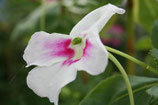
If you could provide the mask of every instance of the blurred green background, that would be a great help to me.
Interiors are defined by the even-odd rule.
[[[143,61],[157,69],[158,65],[158,21],[155,19],[158,19],[158,0],[88,0],[45,0],[46,5],[45,10],[45,31],[49,33],[55,32],[69,34],[74,25],[88,13],[93,10],[108,3],[114,4],[125,9],[126,13],[122,15],[114,15],[100,33],[101,40],[105,45],[110,46],[117,49],[129,54]],[[26,83],[26,79],[27,73],[34,67],[25,68],[26,64],[22,58],[23,52],[31,36],[35,32],[40,31],[40,19],[42,12],[41,0],[0,0],[0,105],[54,105],[46,98],[41,98],[35,94],[27,87]],[[113,65],[110,61],[108,66],[103,74],[96,76],[91,76],[84,72],[78,72],[77,79],[73,82],[64,87],[60,95],[60,100],[59,105],[78,105],[80,102],[80,105],[129,105],[128,94],[123,80],[119,73],[118,69]],[[131,83],[135,92],[136,105],[158,105],[158,90],[157,86],[158,80],[156,75],[133,63],[119,56],[115,55],[116,57],[127,71],[130,76]],[[89,93],[87,97],[86,95]],[[101,83],[98,85],[96,84]]]

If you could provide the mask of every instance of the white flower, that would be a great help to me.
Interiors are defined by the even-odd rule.
[[[30,71],[27,77],[27,85],[38,95],[42,97],[48,97],[50,101],[55,103],[55,105],[58,105],[58,99],[61,88],[72,81],[76,78],[77,71],[79,71],[83,70],[87,72],[92,75],[97,75],[103,72],[104,72],[106,65],[107,67],[108,59],[108,55],[107,51],[104,47],[100,40],[99,35],[99,33],[103,27],[111,17],[111,16],[115,14],[115,13],[122,14],[126,11],[122,9],[115,6],[111,4],[108,4],[93,11],[84,17],[71,31],[69,36],[67,35],[56,33],[49,34],[45,32],[37,32],[33,34],[24,52],[23,58],[27,62],[27,66],[34,65],[38,65],[34,69]]]

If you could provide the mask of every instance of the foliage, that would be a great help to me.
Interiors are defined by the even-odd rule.
[[[150,3],[149,0],[135,0],[135,6],[134,4],[135,8],[134,9],[136,17],[135,15],[135,17],[137,22],[139,23],[146,29],[150,32],[151,32],[153,23],[154,23],[155,19],[156,19],[158,18],[158,14],[157,10],[158,12],[158,6],[157,8],[158,3],[157,0],[150,0]]]
[[[1,0],[0,3],[0,105],[32,105],[36,104],[41,105],[51,105],[47,98],[41,98],[36,95],[27,87],[26,82],[26,78],[27,74],[33,67],[25,68],[25,63],[22,57],[24,49],[33,33],[40,30],[40,23],[41,13],[42,9],[40,1],[36,0]],[[95,76],[90,76],[84,72],[80,72],[77,77],[76,81],[75,81],[63,88],[60,97],[60,105],[78,105],[80,102],[80,105],[129,105],[129,101],[126,86],[123,79],[121,75],[114,75],[118,72],[115,66],[113,66],[109,61],[109,65],[106,71],[101,75]],[[154,67],[158,69],[158,19],[158,0],[133,0],[133,11],[134,17],[132,17],[134,20],[134,27],[135,41],[134,46],[136,50],[135,55],[143,61],[146,61]],[[128,9],[125,0],[68,0],[60,0],[64,2],[61,2],[57,0],[47,0],[46,8],[45,12],[46,16],[46,31],[50,33],[56,32],[69,34],[70,31],[75,24],[86,14],[92,10],[96,8],[104,5],[108,3],[112,3],[118,6],[120,6],[126,9],[128,14]],[[157,76],[151,73],[140,67],[136,66],[136,71],[135,75],[147,76],[146,77],[134,76],[129,76],[132,87],[134,92],[134,96],[136,105],[158,105],[158,81]],[[126,23],[128,21],[127,14],[126,14],[122,16],[114,16],[105,28],[101,32],[102,39],[107,39],[109,35],[111,39],[119,39],[121,44],[114,46],[110,44],[105,41],[106,45],[114,47],[126,53],[127,28],[129,28]],[[115,24],[119,25],[123,29],[123,33],[119,34],[111,33],[110,28]],[[123,67],[127,68],[127,61],[120,57],[116,56],[116,57],[121,63]],[[109,40],[115,42],[118,40]],[[113,31],[116,29],[112,29]]]
[[[123,76],[116,75],[111,77],[110,77],[105,80],[104,80],[101,82],[91,91],[89,93],[82,101],[80,104],[81,105],[105,105],[106,102],[106,105],[130,105],[129,102],[127,90],[126,86],[122,77]],[[158,89],[156,88],[153,89],[154,86],[157,85],[158,85],[158,79],[156,78],[139,77],[135,76],[130,76],[130,81],[132,86],[135,99],[135,101],[136,105],[150,105],[152,101],[152,96],[150,94],[154,94],[152,90],[157,91]],[[149,94],[146,93],[147,90]],[[153,88],[150,88],[151,87]]]
[[[157,68],[158,68],[158,40],[157,42],[158,38],[157,34],[158,32],[158,21],[156,20],[153,26],[151,38],[153,47],[154,47],[150,52],[153,57]]]
[[[151,34],[152,43],[153,47],[158,49],[158,34],[157,36],[158,30],[158,21],[155,21],[154,26],[153,24],[152,36]]]

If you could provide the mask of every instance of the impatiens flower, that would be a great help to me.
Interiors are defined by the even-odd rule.
[[[109,33],[116,35],[122,35],[124,32],[124,30],[122,26],[118,24],[113,25],[109,30]]]
[[[102,35],[101,40],[102,41],[104,45],[108,45],[114,47],[118,47],[122,44],[122,40],[121,40],[123,36],[122,36],[124,32],[124,30],[122,26],[118,24],[116,24],[111,27],[110,28],[107,32]]]
[[[30,71],[27,77],[27,85],[38,95],[42,97],[48,97],[51,102],[54,102],[55,105],[58,105],[58,99],[61,88],[72,81],[76,78],[77,71],[81,71],[82,70],[87,72],[92,75],[97,75],[103,72],[104,72],[105,68],[107,65],[108,59],[108,55],[107,51],[104,47],[100,40],[99,35],[99,33],[103,27],[111,17],[111,16],[115,14],[115,13],[122,14],[125,12],[124,10],[115,6],[111,4],[108,4],[93,11],[84,17],[71,31],[69,36],[67,35],[56,33],[49,34],[45,32],[37,32],[33,34],[24,52],[23,58],[27,63],[27,67],[31,65],[35,65],[38,67],[36,67]]]

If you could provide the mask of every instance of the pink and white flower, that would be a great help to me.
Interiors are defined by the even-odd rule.
[[[99,33],[103,27],[108,21],[114,13],[122,14],[126,11],[122,9],[115,6],[111,4],[108,4],[93,11],[84,17],[71,31],[69,36],[67,35],[56,33],[49,34],[45,32],[37,32],[33,34],[24,52],[23,58],[27,63],[27,67],[31,65],[35,65],[38,67],[36,67],[30,71],[27,77],[27,83],[28,87],[32,89],[36,94],[42,97],[48,97],[50,101],[55,103],[55,105],[58,105],[58,98],[62,87],[74,80],[75,80],[77,72],[82,70],[87,72],[92,75],[97,75],[103,72],[104,72],[106,65],[107,67],[108,59],[108,55],[107,51],[104,47],[104,46],[101,42],[99,37]]]

